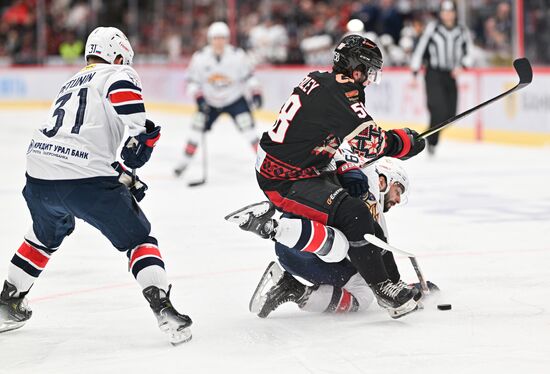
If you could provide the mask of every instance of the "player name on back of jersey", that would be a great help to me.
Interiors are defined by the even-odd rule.
[[[308,95],[316,88],[319,87],[320,84],[312,78],[308,76],[302,80],[298,86],[298,88],[299,88]]]
[[[61,87],[60,91],[58,95],[59,95],[63,93],[69,89],[82,85],[91,81],[95,75],[96,73],[97,72],[92,72],[85,75],[80,76],[71,80]]]

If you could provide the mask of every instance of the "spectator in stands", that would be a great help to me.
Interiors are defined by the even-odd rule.
[[[392,43],[397,43],[399,40],[400,34],[403,27],[403,17],[395,5],[395,0],[382,0],[380,10],[378,32],[380,35],[389,34],[393,39]]]
[[[65,63],[71,64],[79,61],[83,53],[84,48],[84,44],[82,40],[76,38],[75,32],[72,30],[66,30],[65,35],[64,41],[60,43],[59,49],[59,53]]]
[[[265,17],[262,23],[254,27],[250,31],[249,40],[251,51],[257,63],[271,63],[276,64],[285,62],[287,58],[288,38],[287,32],[285,28],[282,24],[282,17],[275,15],[272,17]]]
[[[486,47],[495,54],[492,62],[496,65],[509,65],[512,59],[511,36],[512,29],[511,8],[510,3],[503,1],[498,4],[495,15],[489,18],[485,23],[485,27]]]

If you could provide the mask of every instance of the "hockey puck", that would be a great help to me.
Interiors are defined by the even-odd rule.
[[[437,307],[439,310],[450,310],[452,309],[452,305],[450,304],[441,304],[437,305]]]

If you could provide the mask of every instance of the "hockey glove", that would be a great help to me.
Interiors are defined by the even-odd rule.
[[[343,188],[347,190],[349,194],[353,197],[360,197],[369,191],[369,187],[368,180],[367,176],[360,170],[358,166],[352,163],[341,163],[337,170],[337,175],[340,182]]]
[[[121,157],[124,161],[125,165],[131,168],[141,168],[150,158],[154,147],[160,136],[160,126],[155,126],[153,122],[147,119],[146,125],[147,133],[142,133],[134,137],[129,137],[126,141],[121,151]]]
[[[197,108],[198,106],[198,111],[205,114],[208,114],[210,110],[210,108],[203,96],[197,96],[196,98]]]
[[[254,93],[252,97],[252,103],[255,109],[259,109],[262,107],[263,103],[263,98],[261,94],[259,93]]]
[[[135,177],[119,162],[115,162],[110,165],[119,173],[119,182],[127,186],[129,190],[139,203],[145,196],[148,186],[136,176]]]
[[[424,138],[420,138],[417,132],[408,128],[401,129],[395,129],[387,131],[387,137],[390,138],[391,150],[385,155],[405,160],[406,160],[420,153],[426,147],[426,142]]]

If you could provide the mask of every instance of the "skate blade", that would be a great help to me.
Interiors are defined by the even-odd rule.
[[[171,345],[176,346],[187,342],[192,339],[192,335],[190,327],[184,327],[182,326],[178,328],[171,327],[169,323],[164,323],[166,324],[159,325],[160,330],[168,335],[168,338]]]
[[[2,333],[22,328],[26,321],[16,322],[4,321],[4,322],[0,324],[0,333]]]
[[[258,315],[262,309],[266,301],[265,291],[270,289],[274,285],[282,278],[283,272],[279,265],[273,261],[268,265],[253,294],[249,303],[249,310],[250,312]]]
[[[270,217],[275,213],[275,208],[267,201],[251,204],[231,213],[224,217],[224,219],[230,222],[236,223],[240,225],[244,223],[248,220],[248,215],[249,213],[255,216],[258,216],[266,213],[272,210]]]
[[[389,308],[387,309],[389,314],[391,318],[396,319],[402,318],[403,317],[419,309],[419,305],[413,298],[406,303],[397,308]]]

